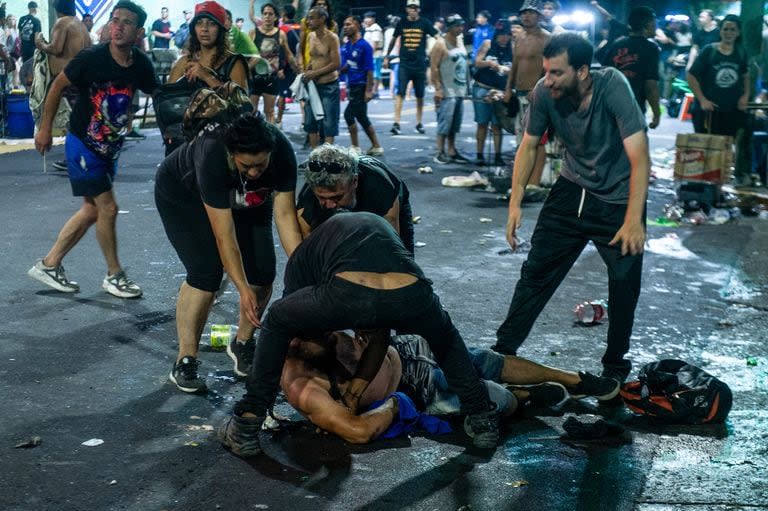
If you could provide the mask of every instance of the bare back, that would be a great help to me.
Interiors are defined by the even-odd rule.
[[[337,35],[325,29],[320,37],[317,31],[310,33],[308,37],[309,55],[309,69],[317,70],[329,65],[332,61],[332,52],[338,52],[339,46]],[[330,83],[338,80],[338,70],[334,70],[321,76],[317,77],[316,82],[320,84]]]
[[[51,46],[55,46],[59,52],[49,54],[49,62],[51,75],[55,76],[62,71],[71,60],[83,49],[91,46],[91,42],[90,35],[84,24],[76,17],[72,16],[65,16],[58,19],[51,32]],[[63,37],[63,44],[57,39]]]
[[[535,30],[537,31],[523,33],[519,39],[515,42],[514,49],[513,71],[514,75],[511,77],[514,88],[520,91],[531,91],[543,74],[543,52],[544,48],[550,39],[550,34],[542,30]]]

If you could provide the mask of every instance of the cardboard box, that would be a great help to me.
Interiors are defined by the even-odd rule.
[[[723,183],[728,181],[733,161],[733,138],[726,136],[699,134],[678,134],[676,138],[676,154],[674,172],[674,178],[680,180],[696,180]]]

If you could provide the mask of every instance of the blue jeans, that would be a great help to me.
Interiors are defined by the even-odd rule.
[[[428,413],[434,415],[451,415],[460,413],[460,401],[458,395],[451,389],[445,375],[436,362],[427,342],[423,338],[413,335],[398,335],[393,340],[393,345],[398,352],[402,365],[401,388],[405,387],[414,394],[415,402]],[[514,400],[512,393],[499,383],[504,362],[504,356],[487,349],[468,347],[471,363],[488,390],[489,398],[502,411],[511,406]]]
[[[317,90],[321,100],[324,112],[324,117],[320,121],[316,120],[312,110],[310,101],[305,102],[305,116],[304,131],[308,133],[318,133],[322,124],[324,137],[333,137],[337,136],[339,132],[338,128],[340,112],[340,99],[339,82],[335,81],[327,84],[316,84]]]

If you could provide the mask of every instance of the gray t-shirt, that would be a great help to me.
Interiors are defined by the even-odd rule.
[[[580,113],[568,99],[554,100],[541,79],[529,95],[530,103],[526,131],[533,136],[541,137],[550,126],[554,129],[555,135],[565,146],[565,157],[561,172],[561,176],[579,185],[597,197],[609,203],[622,204],[628,201],[629,191],[630,163],[623,146],[624,139],[646,128],[646,122],[634,97],[628,81],[621,72],[612,67],[591,71],[593,82],[592,98],[588,109]]]

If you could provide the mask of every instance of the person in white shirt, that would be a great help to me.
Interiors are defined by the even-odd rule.
[[[365,41],[369,43],[373,49],[374,69],[374,83],[373,88],[374,94],[373,98],[378,98],[378,93],[381,81],[381,71],[383,59],[383,43],[384,39],[382,27],[376,21],[376,13],[373,11],[367,11],[364,15],[364,32],[363,36]]]

